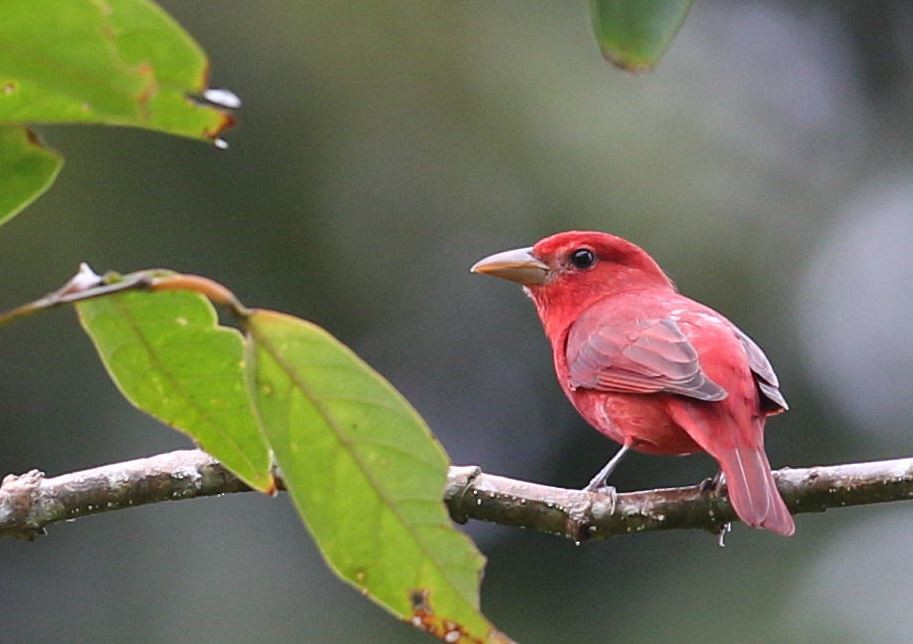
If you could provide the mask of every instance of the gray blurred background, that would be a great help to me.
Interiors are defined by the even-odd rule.
[[[246,102],[228,152],[147,132],[107,128],[39,128],[46,140],[65,154],[68,163],[53,190],[0,232],[4,309],[59,286],[86,259],[98,270],[161,266],[208,275],[232,287],[245,302],[292,312],[326,326],[390,378],[426,417],[456,463],[556,485],[581,486],[616,448],[579,420],[554,383],[549,350],[531,306],[514,285],[469,275],[468,265],[485,254],[570,228],[597,228],[626,236],[649,250],[688,294],[726,313],[759,341],[777,368],[794,411],[769,423],[768,453],[777,468],[911,455],[913,271],[913,2],[891,1],[700,0],[655,75],[626,77],[603,62],[589,28],[587,2],[382,0],[357,2],[170,2],[163,3],[205,47],[213,62],[213,85],[233,88]],[[577,547],[555,537],[478,524],[466,527],[490,559],[481,595],[485,611],[501,628],[523,642],[618,641],[780,642],[898,642],[910,639],[913,507],[899,504],[800,516],[797,535],[789,541],[737,525],[724,551],[708,533],[647,534]],[[0,641],[287,642],[426,642],[331,576],[286,500],[243,495],[118,512],[58,527],[38,543],[0,542]],[[0,330],[1,472],[19,472],[35,467],[57,473],[187,446],[189,441],[136,412],[118,396],[68,309]],[[613,477],[620,490],[696,482],[715,471],[708,457],[670,458],[633,455]]]

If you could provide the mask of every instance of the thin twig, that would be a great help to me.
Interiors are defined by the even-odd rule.
[[[737,519],[725,495],[701,485],[611,495],[552,487],[486,474],[474,466],[451,467],[443,498],[457,523],[475,519],[562,535],[577,541],[645,531],[694,528],[718,532],[721,525]],[[183,450],[48,478],[36,469],[20,476],[8,475],[0,487],[0,535],[34,540],[50,524],[99,513],[165,501],[249,491],[248,487],[210,456],[199,450]],[[884,461],[775,471],[778,487],[792,513],[819,512],[832,508],[913,499],[913,457]]]
[[[67,304],[130,290],[147,288],[159,271],[143,271],[123,276],[112,273],[101,276],[95,273],[84,261],[74,276],[58,289],[38,299],[0,313],[0,326],[4,325],[29,316]]]

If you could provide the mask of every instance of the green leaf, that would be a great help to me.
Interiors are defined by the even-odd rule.
[[[0,123],[38,122],[49,123],[99,123],[141,127],[199,139],[213,139],[234,121],[229,111],[191,99],[207,90],[208,62],[202,49],[166,12],[149,0],[4,0],[0,5]]]
[[[130,292],[83,301],[76,305],[82,325],[93,341],[106,368],[117,386],[131,403],[165,423],[188,434],[206,451],[219,460],[250,486],[263,491],[273,490],[269,454],[252,409],[246,387],[243,338],[237,330],[218,326],[215,310],[205,297],[186,291]]]
[[[652,70],[660,60],[686,18],[694,0],[591,0],[591,15],[596,36],[604,56],[608,61],[625,70],[638,73]]]
[[[251,358],[247,361],[255,407],[292,499],[332,569],[395,615],[441,637],[464,637],[458,641],[493,641],[502,637],[478,610],[478,589],[484,560],[468,538],[453,527],[442,499],[448,465],[447,456],[413,408],[384,379],[326,331],[300,319],[270,311],[257,310],[248,318]]]
[[[54,151],[44,146],[33,132],[22,126],[0,126],[0,224],[4,223],[17,214],[36,199],[51,186],[63,164],[63,159]]]

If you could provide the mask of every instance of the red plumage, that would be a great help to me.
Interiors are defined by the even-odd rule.
[[[795,531],[794,521],[777,490],[764,449],[765,418],[788,408],[778,389],[778,381],[764,353],[748,336],[717,312],[678,293],[671,281],[645,251],[621,238],[603,233],[570,231],[545,238],[529,249],[498,254],[478,263],[473,269],[523,283],[533,300],[553,349],[554,366],[562,389],[584,419],[608,438],[638,451],[656,454],[688,454],[704,450],[716,459],[726,477],[730,499],[738,516],[747,524],[787,536]]]

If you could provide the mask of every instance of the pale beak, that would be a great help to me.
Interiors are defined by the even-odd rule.
[[[471,272],[490,275],[526,285],[535,285],[544,283],[549,272],[548,266],[532,254],[532,248],[521,248],[494,254],[475,263],[471,268]]]

